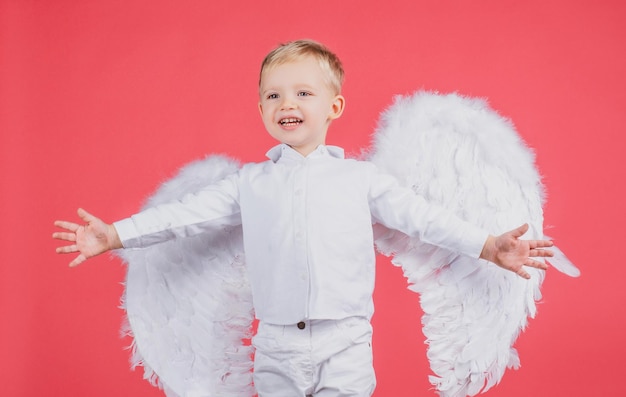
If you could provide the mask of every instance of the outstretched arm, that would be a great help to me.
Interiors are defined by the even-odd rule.
[[[553,252],[542,248],[553,246],[552,242],[548,240],[521,240],[520,238],[529,228],[527,223],[515,229],[497,236],[489,236],[482,250],[480,257],[494,263],[503,268],[511,271],[528,280],[530,276],[523,267],[526,266],[547,270],[547,266],[545,263],[531,259],[533,257],[553,257]]]
[[[77,266],[89,258],[113,249],[123,248],[117,232],[114,226],[106,223],[82,209],[78,209],[77,213],[86,224],[80,225],[72,222],[64,221],[55,221],[54,225],[66,230],[65,232],[57,232],[53,233],[52,238],[71,242],[72,244],[56,248],[56,252],[62,254],[73,253],[77,252],[80,254],[70,262],[69,267]]]

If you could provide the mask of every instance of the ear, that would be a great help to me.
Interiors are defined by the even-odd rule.
[[[336,95],[333,100],[331,108],[331,111],[329,115],[329,119],[332,120],[339,118],[342,114],[344,110],[345,106],[345,98],[341,95]]]
[[[258,107],[261,117],[263,117],[263,110],[261,101],[258,102]]]

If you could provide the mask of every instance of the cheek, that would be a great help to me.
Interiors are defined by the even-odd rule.
[[[271,116],[267,110],[266,108],[264,111],[260,111],[260,116],[264,124],[271,122]]]

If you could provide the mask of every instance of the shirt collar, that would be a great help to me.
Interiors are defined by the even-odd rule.
[[[286,144],[280,144],[275,146],[266,153],[266,156],[275,163],[282,159],[301,160],[305,158],[301,154]],[[306,158],[314,158],[330,156],[331,157],[342,159],[344,158],[344,151],[341,147],[326,145],[319,145],[316,150],[309,154]]]

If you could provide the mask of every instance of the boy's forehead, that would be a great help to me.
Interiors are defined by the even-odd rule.
[[[288,80],[297,80],[303,83],[307,82],[312,83],[325,81],[324,73],[317,59],[309,55],[287,60],[283,62],[265,67],[261,73],[260,86],[277,83]]]

